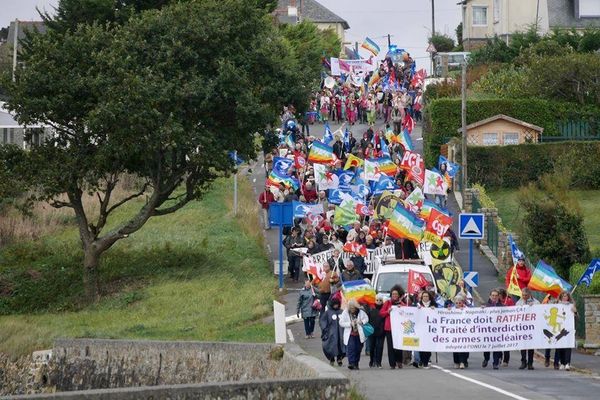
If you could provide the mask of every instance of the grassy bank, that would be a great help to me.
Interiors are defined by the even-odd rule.
[[[584,217],[584,225],[585,229],[591,249],[600,249],[600,191],[596,190],[588,191],[573,191],[574,195],[578,198]],[[501,190],[497,191],[488,191],[487,193],[497,206],[504,225],[510,230],[516,231],[519,226],[522,222],[524,210],[519,207],[517,198],[518,194],[518,190]]]
[[[269,314],[276,289],[264,250],[255,197],[248,181],[240,179],[240,207],[238,217],[234,218],[231,212],[231,180],[216,181],[213,188],[201,201],[191,203],[175,214],[151,219],[142,230],[119,242],[104,255],[101,274],[103,299],[94,306],[81,306],[81,254],[75,228],[69,228],[36,241],[16,244],[0,251],[0,281],[4,289],[0,293],[0,313],[13,315],[0,316],[0,351],[14,356],[27,353],[35,349],[48,348],[56,337],[135,338],[162,339],[272,341],[272,326],[260,323],[259,319]],[[121,211],[121,216],[134,210],[139,203]]]

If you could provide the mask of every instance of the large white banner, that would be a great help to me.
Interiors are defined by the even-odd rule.
[[[393,307],[390,314],[394,349],[440,352],[465,352],[506,351],[526,349],[567,348],[575,347],[574,315],[569,305],[555,304],[544,305],[451,309],[438,309],[407,307]]]
[[[392,258],[395,258],[395,245],[389,245],[387,246],[379,247],[375,249],[367,249],[367,255],[363,257],[366,265],[365,274],[374,274],[374,261],[376,256],[384,256]],[[307,259],[307,265],[313,262],[319,264],[324,264],[333,254],[333,250],[329,250],[322,252],[311,255]],[[341,254],[343,262],[347,262],[353,255],[352,253],[342,252]],[[307,266],[306,270],[308,270]]]

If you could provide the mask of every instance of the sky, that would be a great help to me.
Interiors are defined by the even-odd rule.
[[[416,61],[418,70],[423,67],[429,70],[429,55],[426,51],[428,44],[427,40],[431,33],[431,0],[316,0],[350,23],[350,29],[346,31],[346,42],[359,42],[359,48],[366,35],[377,43],[383,52],[387,47],[387,34],[392,34],[391,43],[407,50]],[[435,0],[435,24],[436,32],[448,35],[456,40],[455,29],[461,21],[461,7],[456,4],[459,0]],[[359,50],[360,54],[366,57],[370,54],[364,50]]]
[[[431,33],[431,0],[316,0],[347,21],[351,27],[346,33],[346,41],[361,43],[367,35],[378,43],[382,51],[387,48],[387,33],[392,35],[391,42],[399,47],[407,50],[417,62],[417,67],[429,67],[427,48],[427,39]],[[52,6],[57,6],[58,0],[0,0],[0,27],[8,26],[10,22],[17,18],[21,20],[39,20],[35,7],[52,11]],[[461,8],[456,4],[459,0],[435,0],[436,32],[449,35],[455,39],[455,28],[461,21]],[[361,50],[361,55],[368,56],[367,51]]]

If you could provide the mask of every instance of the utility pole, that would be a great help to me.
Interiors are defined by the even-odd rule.
[[[464,199],[465,194],[465,190],[467,186],[467,146],[466,113],[467,109],[466,96],[467,65],[466,60],[465,59],[462,64],[461,92],[462,101],[461,104],[462,140],[461,152],[462,156],[462,185],[461,190]]]
[[[360,58],[358,50],[359,49],[358,42],[355,41],[355,45],[354,43],[355,49],[355,54],[358,60]]]
[[[235,150],[234,153],[234,162],[236,165],[236,170],[234,176],[234,189],[233,208],[234,216],[237,216],[238,206],[238,184],[237,180],[238,176],[238,163],[237,150]]]
[[[388,50],[390,49],[391,45],[391,35],[389,34],[387,35],[388,45]]]
[[[18,40],[19,22],[16,18],[15,23],[14,35],[13,42],[13,62],[12,73],[12,77],[13,83],[16,79],[15,73],[16,75],[17,62]]]
[[[433,38],[435,35],[435,11],[434,13],[435,7],[435,0],[431,0],[431,9],[432,15],[431,13],[432,21],[432,28],[431,35],[432,39],[431,43],[433,43]],[[431,58],[431,76],[435,76],[434,71],[434,54],[433,52],[430,54]]]

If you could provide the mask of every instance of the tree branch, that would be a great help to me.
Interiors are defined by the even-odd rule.
[[[50,206],[51,206],[58,209],[60,208],[67,207],[73,208],[73,204],[70,202],[66,202],[58,200],[52,200],[48,202]]]
[[[149,182],[146,182],[140,191],[129,196],[123,199],[112,206],[107,210],[107,215],[109,214],[117,208],[129,201],[140,196],[144,194],[149,185]]]

